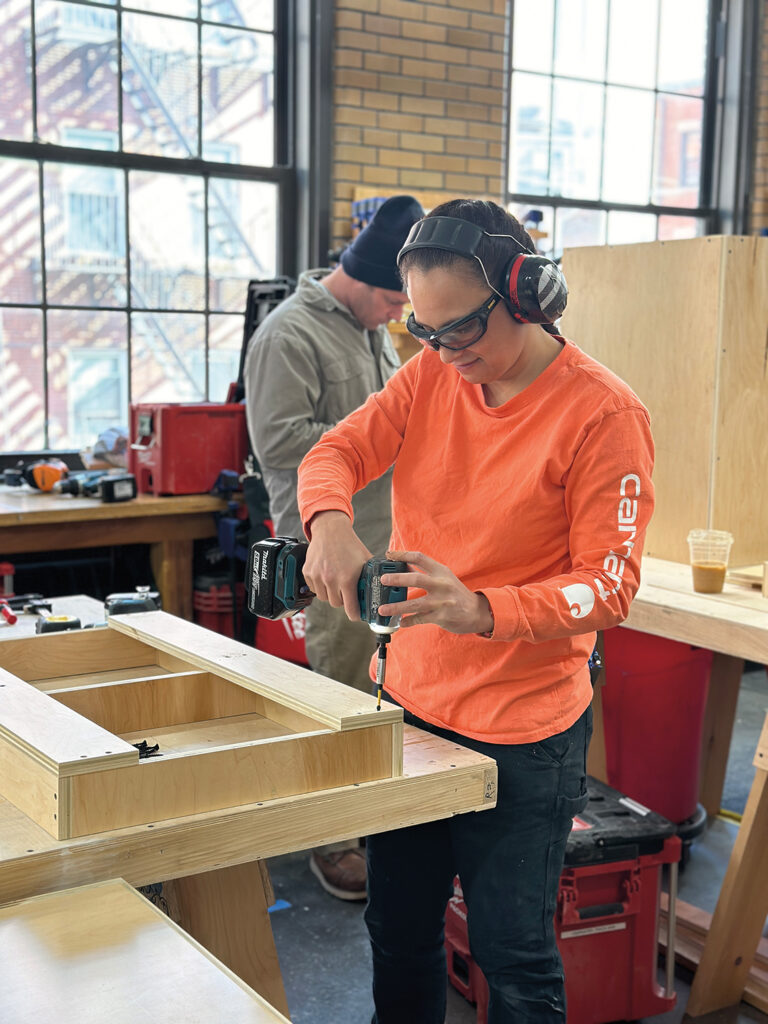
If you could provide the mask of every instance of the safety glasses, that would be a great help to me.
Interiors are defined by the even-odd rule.
[[[417,322],[411,312],[406,324],[407,330],[414,336],[436,351],[442,347],[452,351],[459,351],[467,348],[476,343],[486,333],[489,316],[500,300],[498,295],[492,294],[477,310],[448,324],[435,332]]]

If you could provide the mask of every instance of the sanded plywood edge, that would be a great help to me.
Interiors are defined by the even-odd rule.
[[[768,716],[766,716],[753,763],[756,769],[761,771],[768,772]]]
[[[72,777],[71,835],[79,836],[219,809],[385,779],[392,776],[392,723],[363,731],[323,732],[308,736],[285,736],[197,753],[147,759],[134,766]]]
[[[60,778],[69,775],[108,765],[129,764],[138,761],[138,751],[117,737],[79,715],[5,670],[0,668],[0,737],[12,748],[17,749]]]
[[[90,630],[45,634],[5,641],[0,646],[0,667],[27,681],[87,673],[100,670],[128,668],[153,664],[153,650],[134,638],[113,633],[105,628]]]
[[[377,713],[375,698],[355,689],[242,644],[189,622],[159,611],[109,617],[110,628],[134,637],[192,665],[205,669],[296,710],[333,729],[340,730],[359,729],[402,720],[402,710],[391,705]]]

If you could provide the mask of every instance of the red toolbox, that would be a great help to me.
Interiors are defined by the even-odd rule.
[[[255,647],[260,650],[296,664],[308,667],[305,646],[306,620],[305,612],[303,610],[290,617],[274,620],[258,618],[256,626]]]
[[[233,593],[230,584],[214,585],[200,585],[197,581],[193,593],[193,618],[195,623],[226,636],[238,639],[235,635],[235,614],[238,627],[241,622],[245,597],[245,583],[236,583],[235,588],[236,605],[233,613]]]
[[[221,471],[227,469],[242,472],[248,452],[248,441],[244,405],[240,403],[184,403],[178,404],[140,404],[131,406],[128,469],[136,478],[138,492],[159,495],[175,495],[211,492]]]
[[[555,924],[557,940],[564,966],[569,1024],[599,1024],[645,1017],[669,1011],[677,1001],[673,991],[663,992],[657,981],[658,925],[662,866],[669,863],[676,874],[682,846],[672,823],[590,776],[588,807],[574,822],[561,875]],[[477,1005],[477,1024],[486,1024],[488,992],[484,977],[472,959],[467,940],[466,911],[458,878],[446,914],[446,947],[449,979],[456,989]],[[671,990],[671,974],[666,980]]]

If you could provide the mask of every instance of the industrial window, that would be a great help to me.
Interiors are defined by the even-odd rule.
[[[542,232],[537,243],[541,251],[559,258],[564,247],[691,237],[705,233],[712,213],[701,154],[712,151],[711,120],[710,3],[702,0],[513,0],[507,198],[510,211]]]
[[[247,280],[285,272],[278,254],[295,249],[287,235],[296,184],[290,158],[288,73],[293,4],[263,0],[3,0],[0,4],[0,231],[0,444],[5,452],[77,448],[93,441],[104,426],[128,425],[128,402],[225,400],[227,382],[237,377]]]

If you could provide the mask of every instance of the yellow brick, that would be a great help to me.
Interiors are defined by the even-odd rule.
[[[410,76],[415,79],[429,79],[442,81],[445,77],[445,68],[443,64],[434,62],[424,61],[417,61],[406,58],[402,58],[402,65],[401,70],[403,75]]]
[[[412,187],[416,189],[442,189],[444,180],[443,175],[437,172],[403,170],[400,174],[400,184],[407,187]]]
[[[336,162],[333,166],[333,170],[334,178],[340,180],[358,180],[360,164],[349,164]]]
[[[386,129],[393,129],[398,131],[413,131],[418,132],[422,130],[423,126],[423,119],[414,115],[382,113],[378,117],[378,127]]]
[[[339,124],[368,126],[375,125],[376,121],[376,115],[368,111],[360,109],[359,106],[349,107],[341,107],[337,104],[334,104],[334,121]]]
[[[491,48],[491,38],[488,33],[479,32],[467,29],[449,28],[446,37],[447,44],[464,47],[475,50],[486,50]]]
[[[486,14],[475,12],[470,14],[470,28],[493,34],[503,35],[506,31],[505,18],[490,14]]]
[[[463,120],[443,118],[436,118],[426,117],[424,123],[424,131],[428,133],[438,134],[448,136],[466,136],[468,129],[467,122]]]
[[[504,158],[504,148],[501,143],[492,143],[487,146],[487,156],[491,159],[501,162]]]
[[[398,109],[398,100],[396,95],[380,91],[378,92],[364,92],[363,106],[374,110],[393,111]]]
[[[370,159],[371,153],[370,147],[364,146],[356,146],[344,144],[336,145],[334,156],[335,159],[342,162],[357,163],[363,163]]]
[[[424,4],[426,21],[447,26],[451,26],[461,28],[468,26],[469,22],[469,15],[467,12],[450,9],[446,7],[433,4]]]
[[[375,13],[380,9],[380,0],[334,0],[334,6],[336,9],[349,8],[356,10]]]
[[[447,46],[428,42],[425,46],[425,57],[429,60],[442,62],[446,64],[463,65],[468,61],[468,51],[464,48],[452,46]]]
[[[347,67],[358,68],[362,67],[363,59],[363,54],[360,50],[346,49],[339,49],[334,52],[334,61],[337,68]]]
[[[412,22],[407,25],[407,32],[408,36],[414,38],[437,44],[444,43],[447,35],[447,28],[443,25],[428,23],[430,24],[423,24]]]
[[[469,97],[470,102],[483,103],[490,105],[496,105],[500,104],[501,98],[497,90],[473,86],[469,86]]]
[[[467,169],[470,174],[485,175],[498,175],[500,171],[499,161],[488,159],[478,159],[470,157],[467,162]]]
[[[341,68],[336,70],[335,83],[337,87],[343,87],[359,89],[376,90],[378,86],[378,74],[374,72],[354,69],[350,68]]]
[[[445,147],[445,140],[441,137],[432,135],[401,132],[400,139],[401,149],[439,153],[443,152]]]
[[[425,115],[441,116],[445,110],[445,104],[443,100],[428,99],[421,97],[402,96],[400,99],[400,109],[407,112],[421,113]]]
[[[466,158],[458,156],[451,156],[431,154],[426,154],[423,165],[425,170],[446,171],[461,173],[466,171]]]
[[[424,21],[424,4],[413,0],[385,0],[384,9],[387,15],[397,18],[408,19],[414,21]]]
[[[419,153],[405,152],[401,149],[380,149],[378,152],[378,163],[384,166],[400,168],[406,166],[420,169],[425,166],[423,155]]]
[[[466,119],[470,121],[475,121],[484,122],[489,120],[488,111],[488,106],[484,104],[474,104],[463,102],[455,102],[449,101],[446,105],[446,115],[450,117]],[[502,97],[498,97],[499,103]]]
[[[356,127],[336,124],[334,127],[334,139],[337,144],[358,144],[362,142],[363,132],[360,127]]]
[[[386,92],[415,95],[421,95],[425,89],[425,84],[422,78],[410,78],[403,76],[392,76],[381,74],[379,77],[379,89]]]
[[[447,138],[445,150],[447,154],[458,154],[482,158],[487,155],[488,144],[484,141],[453,138]]]
[[[378,50],[376,37],[373,37],[364,32],[344,29],[336,32],[334,40],[334,47],[345,47],[363,50]]]
[[[457,195],[465,196],[486,195],[486,185],[485,178],[469,175],[445,174],[445,188],[455,191]]]
[[[334,106],[361,106],[362,94],[360,90],[356,89],[341,87],[334,88]]]
[[[362,168],[362,180],[367,183],[370,183],[384,187],[398,184],[398,173],[397,169],[389,168],[383,168],[376,166],[367,166]]]
[[[468,66],[451,66],[447,68],[447,76],[449,80],[459,82],[481,86],[487,86],[490,81],[490,73],[488,69],[480,67]]]
[[[499,140],[501,137],[501,132],[498,125],[490,124],[470,120],[468,133],[470,137],[474,139]]]
[[[357,11],[346,10],[337,10],[335,17],[335,24],[336,30],[342,29],[361,30],[363,27],[363,14]]]
[[[373,128],[362,131],[362,140],[366,145],[377,146],[381,146],[391,148],[397,148],[399,141],[399,134],[395,131],[388,131]]]
[[[370,71],[381,72],[396,74],[400,71],[400,58],[396,56],[388,55],[377,53],[366,53],[364,63],[366,69]]]
[[[416,58],[423,57],[425,46],[423,42],[402,38],[381,36],[378,41],[380,52],[385,53]]]
[[[396,18],[371,15],[366,15],[364,22],[365,31],[379,35],[388,35],[399,36],[401,32],[401,22]]]
[[[439,83],[427,81],[424,88],[425,94],[429,97],[435,97],[447,100],[466,100],[468,93],[468,87],[453,83],[443,82]]]

